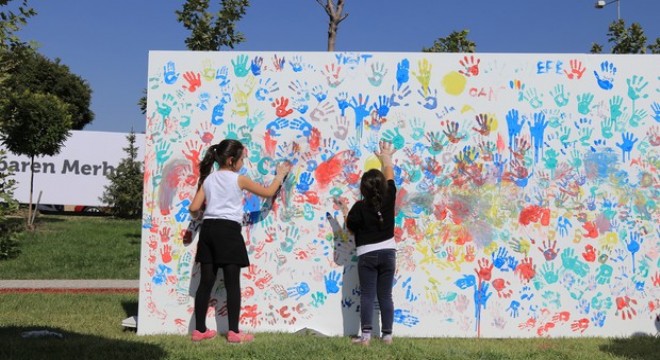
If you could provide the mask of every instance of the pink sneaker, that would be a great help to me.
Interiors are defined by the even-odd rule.
[[[230,330],[227,334],[227,341],[230,343],[244,343],[251,342],[254,340],[254,336],[251,334],[244,333],[239,331],[238,333],[235,332]]]
[[[209,329],[208,328],[205,332],[201,332],[195,329],[192,333],[192,341],[200,341],[208,339],[211,339],[215,337],[217,333],[217,331]]]

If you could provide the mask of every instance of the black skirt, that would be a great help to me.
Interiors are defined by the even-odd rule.
[[[244,239],[241,232],[242,228],[240,224],[234,221],[223,219],[204,219],[201,227],[196,256],[196,261],[203,264],[211,264],[220,265],[235,264],[245,268],[250,265]]]

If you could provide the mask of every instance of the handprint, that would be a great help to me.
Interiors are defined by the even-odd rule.
[[[594,98],[594,95],[590,93],[584,93],[577,96],[578,106],[578,111],[580,114],[587,115],[590,111],[590,105]]]
[[[276,116],[279,118],[283,118],[293,113],[293,109],[287,109],[287,107],[289,103],[289,99],[285,97],[282,97],[277,99],[271,104],[276,110]]]
[[[600,66],[601,70],[600,74],[598,71],[594,70],[594,74],[597,80],[598,85],[605,90],[610,90],[613,88],[614,84],[613,85],[615,74],[616,76],[617,69],[614,64],[607,61],[603,61]]]
[[[564,86],[560,84],[555,86],[554,90],[550,90],[550,95],[553,96],[555,103],[558,107],[562,107],[567,105],[569,101],[570,93],[565,92]]]
[[[646,98],[650,95],[646,94],[641,94],[642,90],[650,83],[648,81],[644,82],[644,77],[642,76],[633,75],[632,78],[627,78],[628,92],[628,97],[634,101],[640,98]]]
[[[621,149],[622,153],[623,162],[625,163],[626,162],[626,158],[627,156],[629,160],[630,159],[631,153],[632,150],[634,145],[639,139],[634,137],[635,136],[631,133],[627,132],[622,134],[622,142],[620,143],[617,142],[616,145]]]
[[[378,87],[382,82],[384,78],[388,71],[385,67],[384,63],[375,62],[371,64],[371,70],[372,72],[368,79],[371,85]]]
[[[569,61],[569,62],[571,69],[571,71],[565,70],[564,71],[568,78],[572,80],[575,79],[580,79],[583,75],[586,70],[586,68],[582,66],[582,62],[576,59],[573,59]]]
[[[234,69],[234,73],[236,77],[244,77],[250,72],[250,68],[248,64],[249,59],[247,55],[240,55],[230,61]]]
[[[459,70],[459,73],[467,77],[474,76],[479,76],[479,67],[480,59],[475,59],[475,57],[471,55],[470,57],[466,56],[461,60],[459,62],[460,65],[463,66],[463,70]]]
[[[175,83],[177,81],[180,74],[176,72],[176,67],[174,62],[170,61],[163,67],[164,73],[164,79],[165,83],[170,85]]]

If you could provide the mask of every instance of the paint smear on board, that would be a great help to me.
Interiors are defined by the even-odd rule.
[[[466,77],[455,71],[452,71],[444,76],[441,83],[444,88],[446,93],[452,95],[456,96],[461,94],[465,89],[467,81]]]

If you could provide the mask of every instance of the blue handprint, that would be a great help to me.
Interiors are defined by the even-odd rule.
[[[300,56],[294,56],[292,60],[289,62],[294,72],[298,72],[302,71],[302,57]]]
[[[639,232],[635,231],[630,233],[630,240],[625,239],[626,244],[627,246],[627,250],[631,253],[632,263],[632,269],[633,275],[635,272],[635,255],[640,249],[641,245],[644,241],[644,239]]]
[[[512,300],[509,306],[506,310],[509,310],[510,312],[511,317],[516,318],[519,316],[519,309],[521,304],[518,301]]]
[[[337,101],[338,108],[339,108],[341,112],[341,116],[345,116],[345,111],[349,106],[348,97],[348,93],[344,92],[340,92],[336,98],[335,96],[335,100]]]
[[[189,219],[190,218],[190,214],[188,208],[191,202],[187,199],[185,199],[178,203],[179,209],[175,216],[176,221],[179,222],[183,222]]]
[[[409,310],[405,310],[397,309],[394,312],[394,322],[398,324],[401,324],[408,327],[412,327],[418,324],[419,320],[417,316],[411,315],[411,314]]]
[[[463,278],[457,280],[455,283],[459,288],[464,290],[468,288],[472,288],[476,286],[476,279],[474,275],[464,275]]]
[[[217,70],[215,79],[219,81],[218,85],[221,87],[225,87],[226,86],[230,83],[230,79],[228,77],[228,69],[226,66],[222,66],[221,68]]]
[[[288,297],[292,298],[295,297],[295,300],[299,300],[302,296],[306,295],[310,290],[309,285],[305,282],[301,282],[297,284],[295,285],[297,286],[290,287],[287,289],[287,293]]]
[[[295,119],[291,121],[290,126],[291,129],[298,130],[302,133],[302,136],[306,137],[310,137],[313,127],[310,123],[305,120],[305,119],[301,117]]]
[[[296,187],[299,192],[304,193],[308,191],[315,180],[310,172],[303,172],[300,176],[299,182],[298,183]]]
[[[622,142],[620,143],[617,142],[616,144],[622,151],[623,162],[625,163],[627,156],[630,160],[631,152],[632,151],[634,144],[640,139],[636,138],[635,138],[633,134],[629,132],[627,132],[622,134]]]
[[[612,89],[614,85],[613,83],[615,74],[616,74],[617,70],[613,63],[607,62],[609,61],[605,61],[600,64],[601,70],[600,74],[594,69],[594,74],[597,80],[598,85],[604,90],[608,90]]]
[[[654,116],[653,116],[656,122],[660,123],[660,103],[656,102],[655,102],[651,105],[651,109],[654,113]]]
[[[506,263],[508,255],[508,250],[504,247],[499,247],[497,254],[494,251],[491,255],[491,258],[493,262],[493,266],[498,269],[501,269]]]
[[[544,142],[544,132],[548,124],[546,120],[544,112],[539,112],[534,114],[534,124],[530,125],[530,129],[535,151],[534,158],[536,163],[538,163],[539,155],[542,151],[542,149]]]
[[[338,293],[340,289],[339,287],[341,284],[340,280],[342,275],[338,272],[333,270],[333,271],[328,274],[329,275],[324,276],[326,291],[329,294],[334,293]]]
[[[259,76],[261,73],[261,67],[263,63],[263,58],[259,56],[255,56],[251,63],[251,68],[250,66],[251,71],[254,76]]]
[[[409,72],[410,64],[408,59],[404,58],[402,61],[397,64],[397,71],[396,75],[397,85],[397,89],[399,88],[405,83],[409,81]]]
[[[266,125],[266,128],[272,136],[277,136],[282,135],[276,130],[281,130],[286,128],[289,126],[289,122],[287,119],[283,118],[276,118],[278,119],[274,120]]]
[[[569,219],[562,216],[558,217],[558,222],[557,227],[559,231],[560,237],[564,237],[568,235],[568,228],[573,226],[572,225]]]
[[[177,73],[175,67],[175,63],[171,61],[170,61],[163,67],[164,71],[164,80],[166,84],[171,84],[175,83],[180,75],[180,73]]]
[[[513,142],[516,137],[520,134],[522,127],[525,122],[524,118],[520,120],[518,110],[512,109],[507,113],[506,118],[508,127],[509,141],[509,148],[513,148]]]
[[[376,110],[379,118],[380,117],[381,118],[386,117],[389,112],[390,106],[389,108],[390,103],[390,100],[388,96],[382,95],[378,98],[379,102],[374,102],[372,106],[374,110]]]

